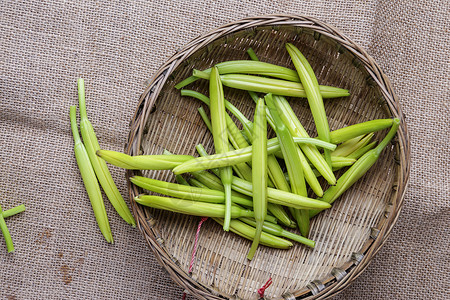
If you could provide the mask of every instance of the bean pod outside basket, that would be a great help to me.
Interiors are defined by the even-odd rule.
[[[197,112],[200,102],[190,98],[182,97],[174,85],[190,75],[193,68],[204,69],[226,60],[248,59],[246,51],[251,46],[261,60],[293,68],[284,44],[290,42],[297,46],[307,58],[314,70],[320,84],[350,89],[351,97],[324,101],[331,130],[377,118],[400,118],[401,125],[395,139],[365,176],[333,204],[333,208],[312,219],[310,238],[318,243],[314,251],[299,244],[289,250],[278,250],[260,246],[252,262],[245,259],[251,242],[225,231],[211,220],[204,223],[199,236],[197,252],[192,272],[188,272],[199,218],[144,208],[131,200],[138,226],[155,255],[176,283],[198,299],[257,299],[257,291],[270,277],[274,283],[264,292],[267,299],[324,299],[338,293],[360,275],[386,240],[400,212],[409,178],[410,162],[410,145],[404,116],[390,82],[374,60],[360,47],[336,29],[314,18],[296,15],[271,15],[243,19],[218,28],[189,42],[167,61],[156,73],[140,98],[131,126],[126,152],[131,155],[144,154],[161,154],[164,149],[176,154],[195,154],[195,145],[202,143],[210,152],[213,148],[212,138]],[[254,104],[245,92],[225,88],[225,97],[249,117],[253,115]],[[312,118],[306,99],[291,99],[290,103],[302,123],[312,136],[316,135]],[[148,171],[143,175],[162,180],[174,180],[169,171]],[[200,80],[187,87],[207,94],[208,83]],[[130,200],[143,191],[129,184]],[[374,136],[379,141],[386,132],[382,131]],[[140,172],[128,171],[127,176],[134,176]]]

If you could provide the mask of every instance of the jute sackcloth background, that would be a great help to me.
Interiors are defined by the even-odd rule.
[[[106,202],[106,207],[116,244],[108,245],[100,234],[75,162],[68,114],[70,105],[77,104],[76,79],[81,76],[86,80],[88,113],[103,148],[121,151],[127,139],[130,121],[146,82],[163,62],[179,48],[198,35],[240,18],[273,13],[294,13],[314,16],[337,27],[362,46],[376,59],[391,80],[400,99],[411,137],[412,155],[411,179],[402,213],[389,239],[368,268],[351,286],[334,299],[443,299],[449,297],[449,221],[450,181],[449,104],[450,6],[448,1],[373,1],[267,1],[230,0],[226,1],[183,0],[173,1],[2,1],[0,7],[0,201],[5,210],[24,202],[28,211],[6,220],[16,248],[15,254],[7,254],[4,242],[0,238],[0,299],[181,299],[183,291],[173,283],[154,258],[139,231],[127,226]],[[123,195],[127,195],[123,170],[110,168]]]

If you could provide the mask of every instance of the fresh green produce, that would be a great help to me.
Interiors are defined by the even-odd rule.
[[[351,158],[356,160],[366,153],[367,152],[372,149],[376,146],[376,142],[372,142],[372,143],[366,145],[356,150],[349,155],[348,154],[347,158]]]
[[[3,212],[1,204],[0,206],[0,230],[1,230],[4,237],[7,248],[8,253],[9,253],[14,251],[14,247],[10,233],[8,228],[4,219],[19,213],[25,211],[25,206],[22,204],[11,209],[4,211]]]
[[[298,147],[294,143],[292,135],[280,116],[271,94],[267,94],[265,98],[275,126],[274,129],[278,138],[285,161],[290,181],[290,185],[292,193],[306,197],[307,193],[306,185],[302,165]],[[290,209],[291,213],[296,221],[302,235],[307,237],[309,233],[309,216],[307,211],[296,209],[291,207]]]
[[[247,51],[247,52],[249,56],[252,61],[259,61],[259,59],[256,54],[252,48],[249,48]]]
[[[8,210],[4,211],[2,211],[2,215],[5,219],[14,215],[22,212],[26,210],[25,205],[22,204]]]
[[[173,172],[177,174],[221,167],[225,166],[229,166],[249,161],[252,159],[252,148],[249,147],[244,148],[219,154],[210,155],[189,160],[173,168]],[[331,149],[335,149],[335,145],[311,138],[293,138],[293,143],[305,143],[313,145],[317,145],[323,148]],[[274,138],[267,141],[267,153],[272,154],[281,150],[280,142],[275,138]]]
[[[349,140],[353,138],[381,130],[391,127],[393,123],[393,119],[376,119],[378,120],[373,120],[344,127],[330,132],[330,142],[334,144],[338,144]]]
[[[370,133],[365,136],[360,136],[347,141],[341,144],[332,152],[331,151],[331,156],[340,157],[346,157],[358,149],[363,147],[370,143],[370,142],[374,135],[373,131],[372,133]]]
[[[142,155],[132,156],[119,152],[108,150],[97,150],[97,155],[104,160],[113,165],[119,167],[126,169],[135,170],[170,170],[183,163],[195,158],[189,155],[173,155],[169,156],[165,155]]]
[[[253,123],[249,120],[232,104],[226,100],[225,101],[225,107],[242,123],[244,130],[247,134],[251,136],[253,129]],[[207,105],[208,106],[210,106],[210,99],[204,95],[198,92],[184,89],[180,91],[182,96],[187,96],[195,98],[201,101]]]
[[[295,229],[295,225],[294,223],[289,217],[286,212],[282,207],[281,205],[276,204],[272,203],[268,203],[267,208],[270,213],[277,218],[279,222],[288,227],[294,227]],[[208,155],[201,144],[196,146],[197,149],[201,157],[202,156],[203,157]],[[281,172],[282,176],[283,176],[282,170]],[[245,180],[242,176],[241,178]],[[277,162],[278,168],[279,166]],[[270,157],[269,155],[268,160]],[[270,186],[269,184],[267,185]],[[268,182],[269,183],[269,179]]]
[[[265,232],[262,232],[260,239],[260,244],[270,247],[274,248],[283,249],[289,249],[294,245],[290,241],[286,240]],[[235,219],[230,221],[230,231],[231,231],[243,237],[252,241],[255,237],[256,229],[253,227],[245,223]],[[221,225],[223,225],[223,219],[217,218],[212,218]]]
[[[78,127],[76,121],[76,106],[70,106],[70,120],[74,141],[74,150],[76,159],[82,179],[83,181],[88,195],[100,230],[108,243],[113,243],[113,239],[111,231],[99,185],[96,176],[85,147],[82,142],[78,132]]]
[[[229,150],[227,127],[226,119],[225,115],[226,115],[224,99],[223,88],[217,67],[214,67],[211,72],[210,85],[209,84],[210,96],[210,104],[212,131],[216,153],[223,153]],[[231,166],[227,166],[220,169],[220,177],[225,190],[225,205],[224,230],[228,231],[231,218],[231,205],[232,207],[231,192],[232,170]]]
[[[141,195],[134,198],[137,203],[150,207],[167,210],[174,212],[196,216],[211,217],[222,217],[225,213],[226,208],[225,205],[216,203],[211,203],[196,201],[173,198],[150,195]],[[232,219],[243,217],[254,217],[254,212],[248,209],[244,209],[236,205],[232,205],[230,209],[230,215]],[[276,222],[275,218],[271,216],[266,216],[265,220],[272,222]]]
[[[299,82],[298,74],[293,70],[283,67],[275,65],[268,63],[258,61],[240,60],[235,61],[228,61],[216,64],[215,66],[218,68],[219,74],[223,75],[224,74],[236,73],[253,74],[274,77],[290,81]],[[194,75],[189,77],[176,85],[175,88],[179,89],[187,85],[196,81],[199,77]],[[209,76],[211,72],[211,68],[203,71],[209,79]]]
[[[80,111],[80,130],[88,156],[99,182],[112,205],[118,213],[126,222],[134,227],[137,225],[129,209],[116,186],[109,171],[105,161],[99,158],[96,153],[100,148],[97,138],[92,125],[88,119],[87,116],[85,100],[85,87],[83,78],[78,78],[78,91]]]
[[[377,160],[383,150],[395,135],[398,129],[400,121],[397,117],[393,121],[392,127],[388,133],[376,148],[371,150],[366,153],[355,162],[338,180],[335,186],[330,187],[324,194],[321,200],[328,203],[332,203],[349,188],[370,169]],[[315,210],[310,212],[310,217],[315,216],[319,211]]]
[[[288,52],[298,73],[301,82],[304,88],[313,117],[319,137],[322,141],[330,142],[330,131],[322,97],[317,79],[312,68],[307,60],[297,47],[287,42],[286,47]],[[331,168],[331,158],[330,151],[326,150],[324,152],[325,159]]]
[[[252,137],[252,175],[253,179],[252,184],[253,202],[254,218],[256,221],[256,230],[252,245],[247,257],[250,261],[253,258],[259,243],[263,228],[264,219],[267,213],[267,182],[268,178],[267,169],[267,126],[264,100],[260,99],[256,106],[254,121],[254,128]]]
[[[297,137],[304,137],[309,138],[308,134],[298,119],[288,102],[284,97],[276,96],[276,106],[280,113],[280,116],[294,138]],[[299,146],[304,154],[330,185],[334,185],[336,183],[336,179],[330,167],[318,149],[312,145],[300,144]],[[301,154],[302,164],[304,168],[306,179],[317,195],[323,194],[320,190],[314,188],[318,185],[311,178],[308,168],[304,163],[305,160]]]
[[[11,236],[4,219],[3,213],[1,205],[0,206],[0,228],[2,232],[7,248],[8,253],[12,252],[15,250]]]
[[[134,176],[129,179],[133,184],[150,191],[165,195],[182,199],[213,203],[225,203],[225,196],[223,191],[197,187],[187,185],[171,183],[154,179],[138,176]],[[233,203],[248,207],[253,207],[253,202],[247,198],[240,197],[232,194],[231,196]]]
[[[130,182],[146,190],[166,196],[142,195],[135,198],[136,202],[151,207],[180,213],[212,218],[224,228],[252,241],[247,258],[252,260],[259,244],[282,249],[292,248],[292,243],[279,237],[284,237],[314,248],[316,243],[308,238],[310,219],[322,210],[330,208],[332,203],[366,173],[395,134],[399,125],[399,119],[387,119],[373,120],[330,131],[323,99],[349,96],[349,90],[320,85],[311,66],[299,49],[288,43],[286,48],[296,70],[259,61],[252,48],[247,51],[252,61],[239,60],[223,62],[203,71],[194,69],[192,75],[175,86],[185,96],[196,98],[209,107],[209,118],[206,106],[197,110],[213,137],[215,154],[209,155],[200,143],[195,147],[200,157],[173,154],[165,150],[163,155],[147,155],[129,156],[118,152],[96,149],[98,156],[119,167],[138,170],[172,170],[178,184],[139,176],[130,177]],[[307,98],[319,137],[311,138],[294,112],[285,96]],[[224,99],[224,87],[247,91],[256,105],[254,120],[250,120],[230,102]],[[193,90],[181,89],[199,79],[209,80],[209,97]],[[375,132],[392,127],[380,144],[372,141]],[[280,225],[293,228],[297,225],[302,236],[286,231]],[[267,123],[271,126],[277,137],[267,140]],[[334,172],[343,168],[349,168],[337,174],[342,174],[337,180]],[[318,199],[309,198],[314,193]],[[287,211],[292,214],[293,222]]]
[[[224,75],[220,75],[220,79],[223,85],[232,88],[263,93],[271,93],[279,95],[286,96],[305,98],[306,94],[304,88],[301,83],[277,79],[241,74],[226,74]],[[320,92],[323,98],[331,98],[344,97],[349,95],[348,90],[327,86],[320,86]],[[209,79],[210,75],[201,71],[195,70],[193,72],[194,76],[205,79]]]
[[[272,235],[287,238],[306,245],[312,248],[316,247],[315,246],[315,242],[302,236],[293,233],[285,230],[279,225],[268,222],[264,222],[263,225],[263,231]],[[239,220],[253,227],[256,227],[256,222],[254,219],[248,218],[239,218]]]

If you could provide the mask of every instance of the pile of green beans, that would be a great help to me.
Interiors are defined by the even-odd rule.
[[[201,118],[212,135],[215,153],[208,154],[201,144],[196,146],[199,157],[173,154],[167,151],[161,154],[130,156],[117,152],[97,149],[96,155],[112,164],[126,169],[141,170],[172,170],[177,184],[139,176],[129,178],[133,184],[149,192],[135,197],[137,203],[154,208],[180,213],[211,218],[228,230],[252,241],[247,258],[252,259],[257,251],[259,244],[280,249],[287,249],[293,246],[291,240],[315,248],[315,241],[308,239],[311,218],[326,209],[368,171],[397,132],[399,119],[387,119],[373,120],[330,131],[325,111],[323,99],[349,96],[349,91],[341,88],[320,85],[308,61],[298,48],[288,43],[285,48],[292,60],[293,68],[287,68],[259,61],[255,53],[249,50],[250,60],[242,60],[221,62],[206,70],[193,70],[193,74],[175,86],[183,96],[198,99],[207,106],[198,109]],[[246,90],[255,104],[255,113],[252,121],[224,98],[224,86],[231,89]],[[285,97],[306,98],[310,107],[318,137],[311,137],[299,120]],[[209,97],[196,91],[184,88],[198,80],[209,80]],[[373,140],[374,133],[390,128],[389,132],[379,144]],[[272,127],[275,137],[268,139],[268,125]],[[282,227],[291,228],[298,227],[299,235]],[[336,179],[336,171],[345,168]],[[210,116],[204,108],[209,108]]]

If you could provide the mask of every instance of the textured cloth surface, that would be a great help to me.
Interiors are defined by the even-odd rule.
[[[179,48],[198,35],[239,18],[274,13],[294,13],[314,16],[339,28],[374,57],[391,80],[397,93],[406,116],[411,139],[411,179],[402,212],[390,237],[364,273],[335,299],[443,299],[448,297],[450,265],[448,248],[449,232],[450,171],[449,110],[449,29],[449,1],[410,1],[342,1],[248,1],[242,0],[214,1],[196,0],[162,1],[2,1],[0,14],[0,203],[5,210],[24,202],[28,211],[6,220],[16,248],[15,254],[7,254],[4,242],[0,238],[0,299],[181,299],[183,290],[174,284],[153,256],[139,231],[127,226],[106,202],[106,207],[116,244],[108,245],[100,234],[74,159],[72,137],[69,124],[69,106],[77,104],[76,79],[81,76],[86,80],[88,114],[103,148],[120,151],[127,140],[128,125],[146,82],[163,62]],[[123,195],[127,195],[123,170],[111,168],[115,180]]]

